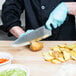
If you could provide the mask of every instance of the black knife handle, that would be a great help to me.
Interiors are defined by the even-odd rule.
[[[50,24],[50,26],[52,29],[52,35],[54,36],[54,40],[57,40],[58,37],[60,32],[60,27],[54,28],[52,24]],[[45,27],[47,28],[46,25]]]
[[[52,27],[52,33],[54,36],[54,37],[56,41],[59,35],[60,29],[60,27],[54,28],[52,24],[49,25]]]

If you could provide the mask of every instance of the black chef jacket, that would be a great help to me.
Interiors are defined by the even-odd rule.
[[[3,6],[2,13],[3,29],[3,31],[8,32],[9,32],[10,29],[15,26],[21,26],[21,23],[20,18],[21,14],[23,11],[24,9],[25,11],[26,17],[25,15],[26,22],[25,29],[26,27],[25,31],[29,29],[37,29],[37,28],[42,26],[45,25],[46,22],[50,14],[57,5],[62,2],[74,2],[74,0],[6,0],[6,1]],[[53,35],[45,40],[74,40],[76,39],[75,36],[76,35],[75,32],[75,17],[72,15],[68,15],[66,19],[66,20],[63,25],[60,25],[62,26],[58,28],[53,30],[52,33],[53,31]]]

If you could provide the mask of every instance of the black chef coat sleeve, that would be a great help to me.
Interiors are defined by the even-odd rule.
[[[20,18],[22,11],[23,13],[24,8],[24,4],[23,0],[6,0],[4,4],[3,3],[2,12],[1,19],[2,17],[3,26],[2,30],[8,33],[9,33],[9,31],[12,27],[17,26],[21,26],[21,23]]]

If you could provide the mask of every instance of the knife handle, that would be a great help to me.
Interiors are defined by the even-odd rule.
[[[55,39],[56,41],[58,37],[60,32],[60,27],[54,28],[52,24],[49,25],[52,27],[52,33],[55,37]]]

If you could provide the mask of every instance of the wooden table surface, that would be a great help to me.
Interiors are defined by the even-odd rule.
[[[30,76],[53,76],[63,64],[53,64],[49,62],[44,61],[44,60],[41,53],[44,51],[49,51],[51,46],[58,45],[56,44],[68,43],[69,44],[76,43],[76,41],[43,41],[44,47],[41,51],[35,52],[30,51],[27,47],[12,47],[9,45],[13,42],[11,41],[0,41],[0,52],[7,52],[12,54],[14,58],[12,62],[12,64],[20,64],[24,65],[28,67],[30,71]],[[74,63],[72,64],[76,63],[74,60],[74,62],[70,61],[70,63]]]

